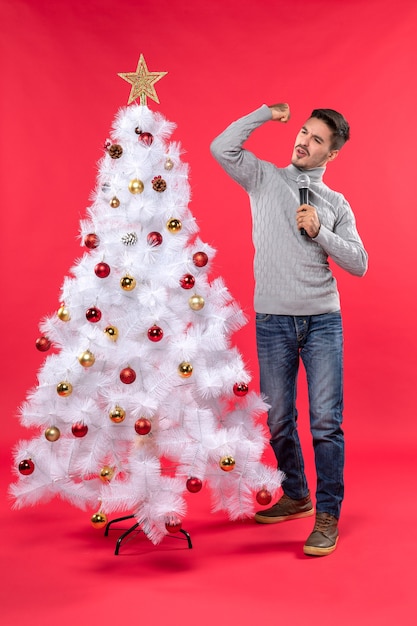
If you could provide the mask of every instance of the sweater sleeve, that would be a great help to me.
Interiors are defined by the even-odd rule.
[[[242,147],[245,142],[253,131],[266,122],[272,119],[272,115],[271,111],[267,105],[262,105],[260,108],[234,122],[213,141],[210,148],[213,156],[227,173],[249,193],[255,189],[261,182],[262,172],[261,161],[252,153],[246,150]]]
[[[342,197],[340,209],[333,231],[322,224],[318,235],[313,240],[320,245],[332,260],[343,269],[356,276],[362,276],[366,273],[368,266],[368,256],[357,230],[354,214],[348,202]]]

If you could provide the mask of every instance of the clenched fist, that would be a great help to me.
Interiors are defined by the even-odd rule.
[[[272,114],[272,121],[278,121],[282,123],[287,123],[290,118],[290,109],[288,103],[279,103],[268,106],[271,110]]]

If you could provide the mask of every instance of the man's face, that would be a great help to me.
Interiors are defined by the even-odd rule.
[[[331,149],[332,139],[332,133],[330,129],[323,120],[316,118],[310,118],[302,127],[296,138],[291,163],[295,166],[301,169],[312,169],[318,167],[322,167],[335,158],[339,151]]]

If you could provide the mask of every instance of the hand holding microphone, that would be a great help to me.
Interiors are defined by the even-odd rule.
[[[320,228],[320,223],[315,208],[309,205],[309,196],[310,178],[306,173],[301,173],[297,178],[297,184],[299,189],[300,199],[300,206],[297,210],[296,217],[301,236],[308,236],[312,238],[316,237],[318,235]]]

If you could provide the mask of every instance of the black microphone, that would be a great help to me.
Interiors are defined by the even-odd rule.
[[[297,177],[297,184],[299,189],[300,201],[300,205],[309,203],[309,196],[310,178],[307,174],[303,173]],[[300,234],[307,237],[307,231],[303,228],[300,229]]]

